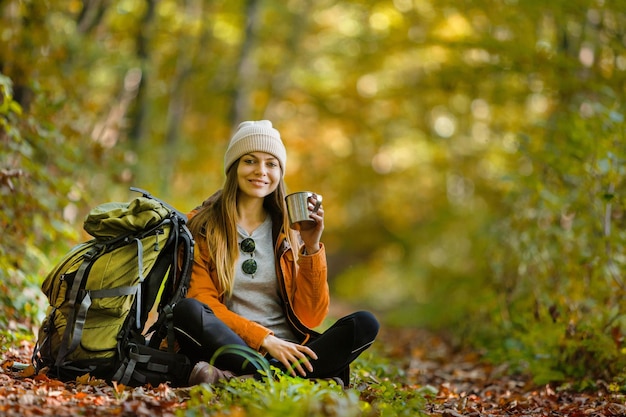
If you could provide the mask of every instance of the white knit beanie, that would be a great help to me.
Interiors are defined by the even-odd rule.
[[[279,162],[284,176],[286,165],[286,150],[281,140],[280,133],[273,127],[271,122],[267,120],[259,121],[246,121],[241,123],[238,127],[227,148],[224,159],[224,169],[226,173],[231,165],[243,155],[254,152],[263,152],[268,153],[276,157]]]

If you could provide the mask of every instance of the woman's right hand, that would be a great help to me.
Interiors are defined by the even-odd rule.
[[[315,227],[300,230],[300,235],[304,244],[308,254],[313,254],[320,250],[320,241],[324,228],[324,209],[320,201],[320,205],[315,212],[311,212],[310,217],[315,223]],[[309,210],[313,210],[318,201],[314,197],[310,197],[308,204]]]
[[[308,372],[313,372],[313,367],[309,359],[315,360],[319,358],[311,349],[306,346],[283,340],[273,335],[268,335],[263,341],[262,346],[270,356],[281,362],[292,376],[296,376],[296,371],[304,378],[306,375],[305,367]]]

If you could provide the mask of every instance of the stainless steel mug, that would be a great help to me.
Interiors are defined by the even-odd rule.
[[[304,230],[312,228],[315,226],[315,221],[309,217],[311,213],[316,213],[322,202],[322,196],[312,192],[306,191],[291,193],[285,197],[290,227],[295,230]],[[317,201],[312,211],[309,208],[309,197],[314,197]]]

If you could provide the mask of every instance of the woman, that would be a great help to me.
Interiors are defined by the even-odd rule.
[[[195,365],[189,380],[190,385],[215,382],[221,378],[251,374],[258,376],[257,369],[241,355],[227,349],[217,356],[214,366],[208,364],[216,351],[227,345],[247,346],[265,356],[270,364],[293,375],[309,378],[339,378],[344,385],[349,384],[349,364],[374,342],[379,326],[377,320],[369,312],[359,312],[343,317],[321,335],[310,329],[320,325],[327,315],[329,303],[325,249],[320,240],[324,227],[324,206],[310,215],[315,227],[297,232],[289,228],[285,205],[285,185],[283,180],[286,162],[286,152],[279,133],[268,120],[241,122],[230,142],[224,160],[226,179],[223,188],[190,213],[189,227],[197,243],[188,296],[174,309],[174,322],[179,346]],[[312,208],[317,201],[312,197],[309,202]]]

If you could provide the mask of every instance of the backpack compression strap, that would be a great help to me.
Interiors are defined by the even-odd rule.
[[[62,365],[66,357],[70,352],[69,347],[70,339],[70,335],[72,332],[72,325],[76,313],[75,306],[81,285],[85,277],[85,274],[103,248],[103,245],[95,245],[90,251],[83,255],[83,261],[81,265],[78,269],[71,288],[69,299],[70,314],[67,320],[67,325],[62,340],[55,364],[56,368]]]

